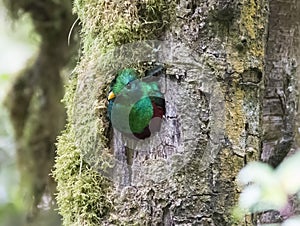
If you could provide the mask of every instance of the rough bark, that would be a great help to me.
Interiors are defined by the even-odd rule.
[[[267,1],[244,0],[224,1],[142,1],[120,2],[76,1],[75,6],[83,26],[84,55],[73,79],[66,97],[69,121],[68,128],[60,139],[55,174],[59,187],[58,200],[65,225],[233,225],[231,210],[236,203],[239,192],[235,179],[238,172],[248,161],[258,159],[260,155],[262,86],[263,82],[267,10]],[[132,142],[110,128],[106,116],[106,104],[105,96],[110,82],[118,68],[127,67],[141,68],[137,61],[150,61],[146,53],[153,53],[154,48],[157,53],[155,60],[166,65],[166,76],[160,80],[164,88],[167,110],[161,133],[144,142]],[[132,43],[149,38],[159,40],[146,45]],[[109,24],[109,30],[105,26],[105,22]],[[236,223],[242,225],[249,221]],[[70,205],[75,209],[69,210]]]
[[[299,131],[298,100],[298,91],[299,69],[298,64],[300,56],[299,42],[300,32],[299,34],[300,2],[291,0],[287,1],[274,0],[270,2],[270,12],[268,26],[268,34],[266,54],[266,63],[265,90],[263,104],[263,131],[264,129],[262,144],[263,148],[262,152],[261,159],[274,167],[278,166],[286,156],[295,151],[299,142]],[[284,211],[286,216],[280,216],[279,212],[271,212],[263,214],[260,218],[260,223],[270,223],[279,222],[284,218],[294,213],[295,211],[293,202],[291,198],[289,205],[293,206],[292,210]]]
[[[300,6],[298,1],[272,1],[270,4],[269,28],[266,57],[266,71],[265,84],[264,107],[264,137],[262,159],[266,161],[275,167],[281,162],[291,149],[295,134],[295,119],[297,111],[298,101],[297,90],[298,80],[296,76],[298,71],[297,65],[299,60],[300,55],[298,46],[299,44],[299,22],[298,22]]]

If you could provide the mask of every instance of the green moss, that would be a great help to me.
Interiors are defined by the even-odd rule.
[[[157,39],[173,20],[175,15],[175,0],[143,0],[125,1],[121,2],[112,0],[108,1],[88,0],[74,0],[74,10],[78,15],[83,25],[82,34],[84,46],[84,50],[89,50],[95,40],[103,52],[116,46],[140,40],[144,40]]]
[[[59,156],[56,160],[56,165],[54,175],[58,183],[57,188],[59,192],[57,195],[57,200],[59,207],[60,214],[63,216],[63,221],[64,225],[99,225],[100,223],[101,216],[104,216],[111,207],[110,203],[106,198],[106,194],[109,188],[109,182],[95,170],[83,161],[80,150],[74,146],[75,140],[72,132],[72,128],[68,128],[59,139],[58,146],[58,154]]]
[[[231,54],[227,55],[228,62],[232,65],[234,72],[242,73],[250,67],[262,70],[263,66],[262,61],[259,61],[259,65],[257,65],[258,61],[254,61],[255,58],[263,58],[265,53],[265,45],[264,47],[265,40],[257,37],[266,37],[266,31],[267,5],[267,1],[258,4],[253,0],[243,0],[238,7],[233,3],[227,3],[224,5],[220,4],[220,6],[210,12],[209,13],[208,20],[212,22],[211,28],[214,33],[218,36],[226,43],[226,52]]]
[[[64,225],[99,225],[101,217],[103,217],[111,207],[109,200],[106,197],[110,187],[110,182],[91,166],[85,162],[83,156],[84,152],[77,147],[74,131],[74,125],[72,121],[74,102],[76,83],[77,79],[70,80],[64,100],[67,105],[67,110],[69,118],[69,122],[66,129],[58,139],[57,152],[58,157],[56,159],[55,169],[53,173],[57,183],[57,189],[59,192],[57,195],[57,200],[59,207],[59,211],[63,218]]]
[[[59,138],[56,162],[54,173],[58,186],[57,200],[60,212],[64,220],[64,225],[101,225],[101,219],[108,218],[108,213],[113,207],[110,200],[111,182],[99,172],[99,168],[93,167],[101,165],[100,170],[111,165],[110,143],[108,138],[109,126],[106,115],[106,96],[110,82],[114,76],[112,72],[121,66],[132,64],[132,55],[137,55],[125,48],[126,59],[116,59],[114,54],[110,55],[110,51],[121,45],[141,40],[159,39],[165,29],[167,29],[175,15],[175,0],[149,0],[135,1],[74,0],[74,12],[77,13],[82,25],[81,36],[82,36],[83,56],[75,71],[78,77],[70,80],[64,100],[67,107],[68,119],[67,128]],[[123,55],[117,52],[118,56]],[[127,63],[126,58],[130,58]],[[138,68],[142,66],[134,65]]]

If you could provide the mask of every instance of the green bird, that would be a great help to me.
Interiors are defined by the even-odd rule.
[[[164,96],[161,92],[158,82],[158,75],[162,75],[164,68],[161,66],[157,66],[145,72],[146,76],[142,79],[137,79],[137,73],[134,69],[128,68],[122,70],[118,72],[116,78],[111,82],[110,91],[108,95],[108,116],[113,127],[127,136],[142,139],[150,137],[153,132],[158,132],[160,129],[162,119],[165,114],[165,101]]]

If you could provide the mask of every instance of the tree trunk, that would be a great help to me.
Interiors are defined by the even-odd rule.
[[[248,161],[259,159],[261,142],[262,87],[264,79],[264,66],[267,12],[267,0],[242,0],[226,1],[222,0],[190,1],[133,1],[115,2],[94,0],[86,2],[75,1],[74,6],[82,23],[83,50],[84,54],[76,70],[76,75],[71,79],[65,101],[67,105],[69,123],[65,132],[59,139],[55,174],[58,184],[58,201],[65,225],[234,225],[231,216],[231,211],[237,201],[239,191],[235,179],[238,172]],[[149,62],[162,63],[167,70],[160,80],[161,88],[166,100],[166,113],[160,133],[143,141],[136,141],[125,137],[111,127],[106,116],[106,96],[110,83],[119,68],[132,67],[141,72],[155,64]],[[249,219],[236,225],[246,225]]]
[[[288,154],[293,153],[299,144],[299,127],[298,104],[298,92],[299,70],[298,63],[300,59],[299,36],[300,2],[291,0],[285,1],[275,0],[270,2],[270,10],[268,36],[266,54],[266,63],[265,90],[263,104],[263,139],[262,144],[263,148],[262,152],[261,159],[276,168]],[[272,211],[264,214],[260,217],[260,223],[274,223],[279,220],[278,216],[285,218],[297,211],[291,207],[290,211],[281,211],[286,214]],[[289,205],[295,207],[291,200]]]
[[[295,118],[298,104],[297,95],[297,85],[298,81],[296,76],[297,72],[297,63],[300,56],[298,45],[299,43],[299,32],[298,23],[300,3],[293,1],[271,1],[270,6],[269,31],[268,36],[266,59],[265,95],[264,100],[264,137],[262,159],[268,162],[275,167],[281,162],[291,149],[295,132]]]

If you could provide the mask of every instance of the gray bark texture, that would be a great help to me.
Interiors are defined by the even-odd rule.
[[[299,66],[300,55],[299,40],[300,2],[292,0],[284,1],[276,0],[270,2],[270,14],[268,24],[268,35],[266,53],[265,80],[265,88],[263,104],[263,130],[262,151],[261,160],[270,164],[271,166],[276,167],[283,161],[285,157],[295,152],[299,145],[299,113],[298,115],[299,97],[298,91],[299,89]],[[271,211],[261,215],[258,222],[263,223],[273,223],[280,222],[285,218],[298,213],[299,215],[299,202],[297,205],[294,198],[291,197],[286,208],[279,212]]]
[[[67,105],[69,123],[66,130],[59,140],[56,167],[54,174],[58,183],[58,202],[65,225],[233,225],[252,225],[247,216],[242,223],[231,220],[231,211],[237,202],[239,191],[236,181],[237,172],[249,161],[259,159],[261,149],[262,129],[262,105],[264,74],[265,47],[267,30],[268,0],[212,0],[194,1],[183,1],[124,1],[117,4],[112,1],[75,1],[75,9],[82,23],[83,56],[70,83],[65,99]],[[109,126],[106,114],[107,103],[106,98],[110,83],[118,69],[126,67],[142,68],[153,61],[163,64],[167,70],[160,80],[161,89],[164,93],[166,102],[166,112],[160,132],[144,141],[134,141],[127,138]]]
[[[300,3],[297,1],[271,1],[270,6],[269,29],[266,56],[266,66],[265,87],[263,119],[264,129],[264,137],[262,159],[266,161],[275,167],[280,163],[290,150],[294,141],[296,116],[298,103],[297,94],[298,79],[297,75],[299,69],[297,68],[300,55],[299,50],[299,17]]]
[[[114,205],[114,220],[122,224],[151,225],[232,225],[230,210],[236,203],[238,195],[235,177],[239,171],[248,160],[257,159],[259,151],[260,133],[260,118],[261,104],[260,100],[263,68],[263,56],[256,52],[251,53],[251,48],[261,48],[263,52],[265,7],[264,2],[245,1],[244,3],[219,1],[199,2],[186,1],[179,4],[178,16],[171,30],[165,32],[166,40],[173,40],[167,48],[167,54],[173,57],[168,63],[169,67],[166,72],[167,81],[162,81],[162,87],[167,87],[165,95],[167,111],[163,124],[162,131],[148,142],[131,144],[124,139],[115,131],[113,137],[113,151],[118,164],[113,174],[115,188],[113,189]],[[255,14],[251,15],[249,20],[242,17],[249,13],[242,10],[255,10]],[[245,28],[238,25],[244,18]],[[260,46],[253,44],[258,38]],[[262,24],[261,28],[256,27],[258,22]],[[255,24],[252,28],[251,22]]]

